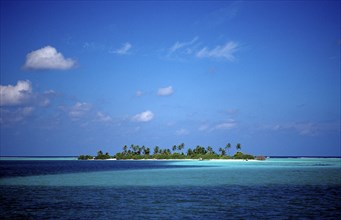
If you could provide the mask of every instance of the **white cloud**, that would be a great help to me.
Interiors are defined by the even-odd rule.
[[[169,87],[159,88],[157,94],[157,95],[162,96],[168,96],[173,94],[174,92],[173,88],[171,87],[173,86],[167,86]]]
[[[192,41],[185,42],[181,42],[177,41],[173,46],[169,48],[169,53],[171,54],[180,49],[191,45],[195,43],[198,39],[197,35],[196,37],[191,40]],[[192,50],[189,48],[187,48],[186,51],[187,53],[191,53]]]
[[[129,50],[133,47],[132,46],[129,42],[127,42],[123,44],[122,47],[112,52],[120,55],[124,55],[128,54]]]
[[[208,124],[204,124],[200,126],[199,126],[198,130],[200,131],[204,131],[208,130],[210,126]]]
[[[235,59],[234,53],[237,51],[238,51],[238,44],[232,41],[228,42],[224,45],[221,46],[219,45],[212,49],[211,50],[206,47],[202,48],[199,52],[197,52],[196,56],[200,58],[207,58],[205,57],[211,58],[209,57],[216,58],[221,58],[225,59],[229,61],[234,61]]]
[[[182,128],[176,131],[176,135],[182,136],[187,135],[190,133],[187,129]]]
[[[231,121],[221,123],[216,125],[215,128],[216,129],[230,129],[235,127],[236,126],[236,122],[233,120],[229,120]]]
[[[11,85],[5,86],[0,85],[0,106],[7,106],[20,105],[27,102],[30,98],[32,93],[32,89],[31,82],[27,80],[25,81],[18,81],[16,85],[14,86]]]
[[[83,45],[83,47],[84,49],[93,50],[103,51],[104,50],[108,47],[107,46],[103,44],[95,42],[85,42]]]
[[[74,120],[77,120],[83,116],[90,110],[92,106],[88,103],[82,102],[84,103],[78,102],[70,108],[68,113],[70,117]]]
[[[322,130],[323,126],[323,123],[303,122],[295,122],[291,123],[288,123],[272,125],[268,125],[262,126],[262,128],[267,129],[273,130],[274,131],[289,130],[293,130],[299,134],[299,135],[306,136],[314,136],[318,134]]]
[[[234,128],[237,124],[235,120],[231,119],[228,120],[224,122],[212,125],[210,125],[207,123],[205,123],[200,126],[199,126],[198,130],[204,132],[212,132],[216,130],[226,130]]]
[[[33,93],[32,88],[31,82],[27,80],[18,81],[16,85],[10,85],[4,86],[0,85],[0,122],[3,124],[10,124],[20,122],[30,116],[35,109],[41,107],[46,107],[49,105],[50,101],[56,94],[52,89],[43,93]]]
[[[316,125],[313,123],[302,123],[294,125],[294,127],[300,135],[309,135],[313,136],[316,135],[318,129]]]
[[[108,115],[105,114],[101,112],[97,112],[96,119],[96,121],[103,122],[112,122],[112,118]]]
[[[69,69],[75,66],[75,61],[69,58],[66,59],[66,58],[53,47],[49,46],[47,46],[32,52],[26,55],[26,61],[24,65],[24,68],[29,69],[55,69],[64,70]]]
[[[56,95],[56,92],[53,90],[47,90],[49,91],[45,91],[44,94],[44,95],[48,95],[48,96],[52,95],[52,96]]]
[[[154,118],[154,114],[150,111],[149,110],[145,111],[135,115],[135,116],[132,117],[132,120],[138,122],[146,122],[150,121]]]
[[[84,127],[89,125],[94,122],[101,123],[106,124],[104,123],[111,124],[114,122],[113,118],[109,115],[101,111],[94,105],[90,103],[84,102],[77,102],[73,105],[69,106],[59,106],[59,109],[67,114],[68,117],[74,122],[78,122],[80,126]]]
[[[45,106],[45,107],[49,105],[51,101],[51,98],[53,98],[57,96],[58,94],[53,90],[50,90],[46,91],[42,94],[37,96],[37,100],[39,105],[41,106]]]

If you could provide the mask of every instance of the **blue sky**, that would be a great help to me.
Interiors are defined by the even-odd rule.
[[[1,119],[1,155],[67,155],[94,154],[100,149],[111,154],[121,151],[123,145],[137,144],[151,147],[158,146],[168,148],[175,144],[185,143],[185,147],[211,146],[216,150],[229,142],[234,146],[241,142],[242,151],[257,155],[341,155],[340,151],[340,1],[257,1],[141,2],[100,2],[96,1],[80,2],[33,2],[1,1]]]

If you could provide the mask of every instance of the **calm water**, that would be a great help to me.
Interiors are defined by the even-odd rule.
[[[142,218],[151,219],[236,219],[341,219],[341,158],[292,158],[270,159],[263,161],[224,162],[220,161],[78,161],[71,158],[52,160],[46,160],[42,158],[30,160],[21,158],[1,158],[0,163],[0,219],[138,219]]]

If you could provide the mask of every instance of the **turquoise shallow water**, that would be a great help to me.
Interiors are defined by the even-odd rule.
[[[341,215],[341,158],[293,158],[269,159],[265,161],[110,161],[40,160],[0,160],[1,171],[0,180],[0,219],[109,219],[138,219],[142,218],[153,219],[232,219],[236,218],[247,219],[286,219],[290,218],[323,219],[339,219]]]
[[[1,178],[0,185],[24,185],[47,186],[204,186],[233,185],[244,185],[248,186],[253,185],[288,184],[299,185],[341,185],[341,163],[339,158],[317,159],[270,159],[266,161],[175,161],[165,162],[175,167],[156,169],[140,169],[118,170],[53,174],[18,177]],[[117,161],[105,161],[105,163],[117,163]],[[158,161],[153,161],[149,163],[158,163]],[[136,167],[140,162],[135,162]],[[87,163],[92,163],[92,161],[87,161]]]

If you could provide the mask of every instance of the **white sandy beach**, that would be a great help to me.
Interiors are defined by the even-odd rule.
[[[206,161],[223,162],[240,162],[255,161],[259,161],[261,160],[251,159],[246,160],[244,159],[210,159],[206,160],[192,159],[119,159],[122,161]],[[103,159],[108,161],[117,160],[116,158],[111,158],[109,159]],[[94,160],[93,158],[92,160]]]

